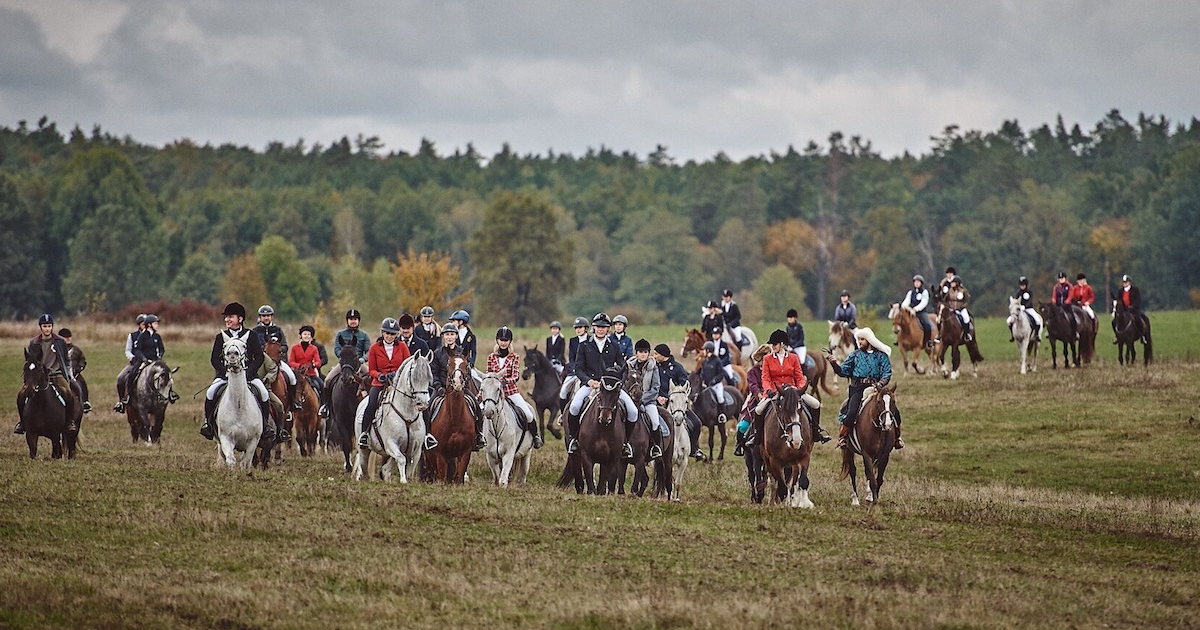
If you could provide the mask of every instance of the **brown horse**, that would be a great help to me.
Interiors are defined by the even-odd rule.
[[[895,418],[898,414],[894,394],[896,385],[880,390],[872,388],[865,393],[866,402],[857,415],[847,441],[848,447],[844,449],[840,480],[849,476],[852,487],[851,504],[856,506],[860,504],[857,490],[855,456],[861,456],[868,484],[866,500],[869,504],[878,502],[884,481],[884,476],[896,438]]]
[[[614,377],[606,376],[601,378],[601,386],[589,397],[580,413],[579,448],[577,452],[568,456],[563,474],[558,484],[560,488],[568,487],[573,480],[577,493],[583,493],[586,482],[587,493],[603,495],[616,492],[618,479],[623,470],[621,459],[622,446],[626,437],[625,406],[620,402],[621,380]],[[594,468],[599,465],[598,480]]]
[[[1144,346],[1144,367],[1148,365],[1153,359],[1153,349],[1150,323],[1148,317],[1142,313],[1140,318],[1135,317],[1133,312],[1119,299],[1113,299],[1112,326],[1117,339],[1119,360],[1120,364],[1132,366],[1136,360],[1136,350],[1135,343],[1141,339]]]
[[[1080,358],[1084,364],[1090,364],[1095,356],[1095,342],[1097,335],[1097,322],[1087,315],[1080,306],[1074,306],[1073,308],[1076,313],[1077,321],[1077,329],[1079,337],[1078,344],[1078,350]]]
[[[294,412],[295,438],[302,457],[308,457],[313,455],[316,447],[321,420],[319,415],[320,401],[316,391],[305,373],[310,369],[311,365],[305,364],[296,369],[297,377],[296,400],[301,406],[301,410]]]
[[[785,387],[765,413],[761,451],[765,470],[775,482],[772,503],[779,503],[794,507],[812,508],[813,504],[808,496],[809,483],[808,470],[814,443],[809,421],[801,407],[801,390],[791,387]]]
[[[452,356],[445,385],[445,396],[432,422],[431,431],[439,445],[427,453],[427,459],[431,460],[434,479],[447,483],[464,483],[474,444],[475,434],[475,423],[467,399],[468,392],[474,385],[469,363],[462,356]]]
[[[912,309],[902,306],[898,303],[893,303],[890,308],[888,316],[892,323],[892,329],[897,339],[906,375],[911,365],[912,370],[918,374],[926,374],[926,370],[917,365],[920,354],[925,353],[929,358],[931,365],[935,364],[933,349],[923,345],[924,334],[918,317]],[[911,351],[912,359],[911,364],[908,357]]]
[[[807,356],[813,359],[813,367],[804,369],[807,385],[806,391],[811,391],[814,396],[819,400],[821,399],[821,390],[828,394],[832,395],[836,395],[836,388],[831,388],[827,382],[828,375],[831,371],[828,363],[822,354],[811,351],[807,351]],[[807,367],[807,361],[803,364]]]
[[[627,439],[633,450],[634,456],[631,461],[623,462],[619,476],[618,494],[624,494],[624,484],[629,465],[634,466],[634,476],[631,482],[630,492],[641,498],[649,486],[649,450],[652,437],[656,438],[648,417],[639,404],[639,417],[637,423],[626,423]],[[663,456],[652,462],[655,473],[655,485],[653,497],[668,497],[672,487],[672,466],[671,455],[674,450],[674,430],[670,436],[662,439]],[[643,395],[641,378],[632,370],[627,370],[624,386],[625,390],[637,404]],[[661,405],[658,409],[660,422],[669,422],[672,416]]]
[[[978,377],[978,370],[977,365],[984,360],[978,349],[977,340],[973,339],[966,341],[964,328],[958,318],[944,302],[938,302],[937,313],[939,322],[938,329],[940,341],[937,356],[937,364],[941,365],[941,370],[944,378],[958,379],[961,357],[959,346],[966,345],[972,364],[973,376]],[[952,369],[947,369],[944,362],[945,354],[948,347],[951,351],[952,359]]]
[[[710,340],[703,332],[698,329],[693,328],[691,329],[685,329],[685,335],[683,347],[681,354],[682,358],[688,357],[691,352],[695,352],[703,348],[705,342]],[[741,365],[742,361],[742,356],[741,349],[735,344],[731,343],[727,343],[731,356],[731,362],[735,365]]]
[[[731,367],[739,382],[733,387],[742,394],[743,398],[749,393],[748,370],[739,364],[731,362]],[[699,373],[703,365],[703,361],[697,356],[694,366],[693,372]]]
[[[78,392],[59,391],[42,364],[40,352],[32,353],[26,348],[23,375],[23,386],[17,397],[18,415],[24,428],[30,459],[36,459],[39,437],[46,437],[51,441],[53,459],[62,459],[65,449],[68,459],[75,459],[79,425],[82,421],[82,411],[79,404],[73,405],[77,431],[67,431],[69,403],[78,399]]]
[[[290,434],[293,427],[293,417],[292,410],[284,408],[284,403],[287,399],[287,385],[286,378],[278,366],[284,359],[282,345],[276,340],[269,339],[263,346],[264,355],[270,358],[275,364],[274,370],[269,370],[270,362],[264,362],[263,370],[268,370],[261,380],[267,385],[270,397],[270,412],[275,421],[277,429],[285,426]],[[273,452],[276,463],[282,462],[281,450],[284,443],[278,442],[268,449]],[[287,444],[290,449],[293,443],[289,440]]]
[[[1063,346],[1064,369],[1069,369],[1071,364],[1070,354],[1074,356],[1074,365],[1080,366],[1080,358],[1077,343],[1076,333],[1073,323],[1073,315],[1065,307],[1054,304],[1039,301],[1038,309],[1043,318],[1048,340],[1051,346],[1052,358],[1052,369],[1057,369],[1057,344],[1061,342]]]

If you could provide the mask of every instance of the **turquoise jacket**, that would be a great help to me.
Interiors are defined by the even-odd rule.
[[[841,365],[833,362],[834,371],[840,376],[850,378],[868,378],[883,382],[889,381],[892,375],[892,369],[889,357],[882,352],[873,349],[866,351],[856,348]]]

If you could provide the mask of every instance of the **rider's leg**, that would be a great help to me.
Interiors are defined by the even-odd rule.
[[[508,396],[525,416],[527,430],[531,432],[533,437],[533,448],[540,449],[543,445],[543,440],[534,411],[524,397],[518,393]]]
[[[642,405],[650,425],[650,436],[651,440],[650,455],[651,460],[663,456],[662,444],[663,434],[666,424],[662,422],[659,416],[656,403]]]
[[[227,382],[226,379],[216,378],[207,390],[204,406],[204,421],[199,431],[202,436],[209,440],[213,439],[215,434],[216,420],[216,405],[215,396],[218,389]]]
[[[700,449],[700,435],[702,424],[697,416],[692,409],[688,409],[685,413],[685,424],[691,449],[690,457],[699,460],[704,459],[704,455]]]
[[[374,424],[374,417],[378,407],[378,402],[379,396],[383,388],[382,386],[372,386],[368,395],[368,402],[364,410],[361,422],[359,438],[358,442],[359,448],[367,448],[369,444],[368,428]]]
[[[56,387],[61,393],[65,404],[67,417],[67,426],[66,430],[71,432],[79,430],[75,419],[75,413],[78,403],[75,396],[74,389],[70,384],[65,376],[60,374],[53,377],[53,381]]]
[[[857,418],[859,408],[861,407],[865,386],[850,386],[849,395],[841,414],[839,416],[840,424],[837,448],[846,448],[849,435],[850,428],[854,423]]]
[[[927,312],[919,312],[917,315],[918,321],[922,330],[922,347],[927,348],[931,347],[932,324],[929,320]]]
[[[263,435],[263,440],[280,442],[287,441],[291,437],[286,428],[276,426],[270,413],[271,405],[270,393],[265,384],[259,378],[255,378],[249,381],[249,385],[257,394],[262,409],[264,430]]]
[[[621,390],[619,395],[620,401],[625,407],[627,424],[626,429],[626,438],[622,447],[623,455],[627,458],[632,458],[633,454],[632,447],[629,439],[632,428],[637,422],[639,418],[639,412],[636,405],[626,391]]]
[[[901,415],[899,409],[897,408],[894,415],[895,421],[896,440],[894,447],[896,450],[903,449],[905,445],[904,444],[901,435]]]
[[[809,413],[809,418],[811,429],[815,439],[822,443],[826,443],[832,439],[827,432],[820,426],[821,404],[817,399],[807,394],[802,394],[802,401]]]
[[[126,381],[133,366],[128,364],[119,372],[116,383],[116,388],[118,401],[113,408],[116,413],[124,413],[124,407],[127,402],[126,397]]]
[[[571,437],[568,443],[567,450],[568,454],[573,454],[578,449],[578,438],[580,423],[580,419],[579,415],[582,409],[583,403],[592,392],[592,388],[584,383],[577,391],[568,406],[568,416],[567,421],[568,427],[568,431]]]
[[[296,400],[295,396],[297,387],[296,375],[288,363],[282,360],[279,364],[280,372],[285,376],[286,394],[286,400],[283,401],[285,409],[298,410],[302,408]]]

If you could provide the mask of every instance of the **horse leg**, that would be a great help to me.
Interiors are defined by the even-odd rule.
[[[508,487],[514,464],[515,454],[515,450],[511,450],[502,454],[501,459],[501,464],[499,474],[497,481],[501,487]]]
[[[808,495],[808,491],[810,484],[808,473],[808,466],[803,464],[799,464],[799,489],[797,495],[796,507],[805,508],[813,508],[814,506]]]
[[[726,423],[720,423],[718,424],[721,443],[718,459],[719,460],[723,461],[727,443],[727,436]]]
[[[960,347],[957,345],[953,345],[951,349],[952,361],[952,369],[949,375],[950,380],[956,380],[959,376],[961,357]]]
[[[852,450],[846,449],[843,455],[843,467],[849,477],[852,489],[851,496],[851,506],[860,506],[860,500],[857,492],[857,488],[855,456]]]
[[[864,472],[867,482],[867,491],[866,502],[871,503],[876,502],[877,492],[875,461],[865,453],[862,455]]]
[[[708,446],[709,452],[707,461],[711,463],[714,461],[713,456],[715,436],[716,426],[715,421],[714,424],[709,426],[708,442]]]
[[[38,435],[32,426],[26,424],[26,440],[30,459],[36,459],[38,444]]]
[[[369,469],[369,449],[358,449],[352,469],[351,469],[353,478],[358,481],[364,480]],[[349,456],[347,453],[347,466],[349,466]]]

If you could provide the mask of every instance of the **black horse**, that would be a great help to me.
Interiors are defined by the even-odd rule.
[[[1142,313],[1135,314],[1132,310],[1125,306],[1121,300],[1114,297],[1113,301],[1113,312],[1112,327],[1117,340],[1119,361],[1123,366],[1127,363],[1132,366],[1136,361],[1136,355],[1135,342],[1140,340],[1144,346],[1143,358],[1145,367],[1153,360],[1153,349],[1150,323],[1148,317]]]
[[[63,458],[64,446],[68,459],[75,459],[79,424],[83,421],[80,404],[69,405],[72,396],[77,402],[79,392],[62,392],[56,387],[42,364],[40,356],[26,349],[23,376],[23,386],[17,397],[17,407],[25,433],[30,459],[36,459],[39,437],[45,437],[51,441],[53,459]],[[76,431],[68,431],[68,413],[73,413],[76,425]]]
[[[1077,344],[1075,321],[1072,313],[1060,306],[1039,301],[1038,309],[1043,318],[1052,353],[1052,369],[1057,369],[1057,343],[1063,343],[1064,368],[1069,369],[1071,361],[1068,355],[1068,350],[1073,358],[1074,365],[1078,367],[1080,362]]]
[[[360,365],[357,350],[354,345],[344,345],[339,350],[339,360],[342,366],[335,378],[326,384],[326,390],[332,430],[328,429],[332,440],[340,446],[344,459],[344,472],[349,473],[353,468],[350,457],[351,452],[357,440],[357,434],[354,428],[355,413],[360,399],[359,390],[362,383],[359,373]]]
[[[715,433],[719,431],[721,442],[721,446],[716,460],[723,460],[727,442],[726,424],[728,420],[737,418],[722,417],[711,389],[703,385],[699,372],[694,372],[689,375],[689,382],[693,398],[693,410],[700,420],[703,427],[709,427],[708,442],[708,462],[713,461]],[[726,408],[735,412],[740,409],[744,403],[744,396],[735,387],[726,387],[724,391],[733,398],[733,404]]]
[[[560,410],[560,402],[559,395],[562,382],[562,378],[547,357],[535,347],[525,349],[525,368],[522,373],[522,379],[528,380],[533,375],[534,383],[532,395],[537,415],[537,421],[542,437],[548,429],[557,439],[562,439],[562,434],[554,424],[554,419],[558,417]]]

